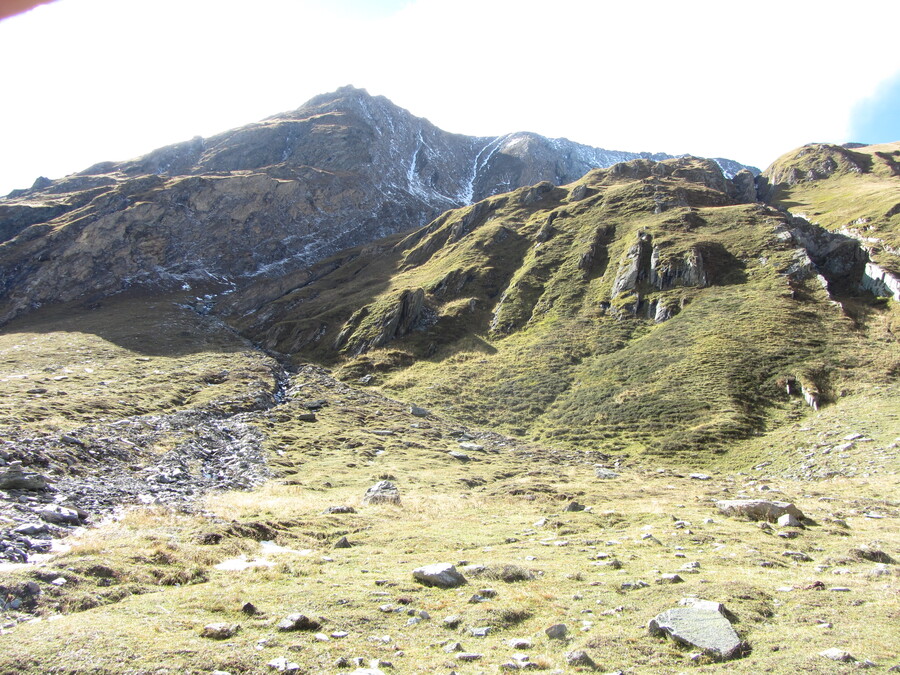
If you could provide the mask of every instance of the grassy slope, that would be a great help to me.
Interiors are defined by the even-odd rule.
[[[747,475],[716,474],[711,482],[698,482],[678,473],[628,464],[617,481],[593,479],[593,458],[482,435],[485,452],[470,452],[474,460],[464,465],[445,454],[457,446],[452,421],[411,417],[402,405],[330,381],[310,369],[297,376],[290,401],[259,419],[283,477],[258,491],[209,497],[204,517],[141,510],[73,539],[73,550],[41,568],[6,574],[4,582],[38,578],[44,590],[40,611],[55,620],[21,625],[0,638],[0,673],[211,672],[266,673],[269,660],[284,655],[310,673],[352,671],[335,665],[340,657],[390,660],[396,673],[492,673],[516,651],[505,643],[512,636],[532,639],[531,659],[547,668],[579,673],[565,664],[564,652],[584,647],[604,671],[621,668],[631,673],[724,672],[748,673],[851,672],[854,668],[826,661],[816,654],[834,645],[887,667],[900,660],[896,631],[898,576],[891,565],[887,576],[869,576],[874,564],[854,559],[849,550],[872,540],[896,557],[900,554],[896,473],[810,484],[774,478],[765,471]],[[646,634],[646,621],[688,594],[721,601],[737,616],[736,630],[753,648],[748,657],[725,664],[689,661],[690,651]],[[756,524],[719,516],[711,500],[743,495],[793,499],[817,524],[789,541],[762,530]],[[470,577],[470,585],[458,590],[425,589],[412,581],[411,569],[436,561],[518,566],[535,572],[534,580],[514,582]],[[325,635],[342,629],[350,635],[321,642],[311,633],[279,633],[276,621],[296,610],[321,619]],[[367,485],[390,474],[402,490],[402,506],[365,506],[360,499]],[[275,565],[236,573],[215,570],[213,564],[239,554],[268,558]],[[223,621],[242,624],[237,636],[223,642],[199,637],[204,624]],[[700,574],[685,574],[682,585],[656,585],[656,578],[696,560]],[[468,666],[442,650],[443,643],[457,641],[484,659]],[[329,400],[314,424],[296,421],[306,400]],[[546,639],[542,630],[556,622],[566,622],[572,634],[565,643]],[[255,539],[270,539],[302,553],[261,554]],[[494,587],[498,597],[482,604],[468,603],[473,592]],[[818,579],[850,592],[801,590]],[[572,498],[593,508],[591,512],[564,513],[563,506]],[[356,506],[357,514],[327,515],[325,508],[340,504]],[[807,552],[814,562],[796,562],[781,555],[786,549]],[[407,610],[426,610],[431,619],[409,626]],[[597,565],[603,552],[623,563],[621,571]],[[452,613],[463,616],[458,629],[443,628],[441,620]],[[470,637],[468,629],[488,625],[494,630],[487,638]],[[201,545],[198,536],[211,533],[224,535],[219,544]],[[622,592],[621,583],[646,580],[649,588]],[[248,600],[262,613],[250,618],[239,611]],[[343,534],[355,545],[349,549],[331,548]],[[45,583],[60,574],[69,581],[60,589]],[[888,516],[882,520],[863,517],[866,511]],[[374,435],[372,430],[393,430],[394,436]],[[688,528],[677,529],[674,520],[690,521]],[[641,538],[650,532],[660,543]],[[381,612],[382,604],[401,611]]]
[[[821,145],[805,146],[784,155],[762,174],[775,185],[771,203],[788,209],[834,231],[847,227],[864,237],[877,239],[896,250],[900,248],[900,142],[856,148],[849,150],[835,146]],[[900,265],[897,255],[885,251],[882,245],[873,245],[872,257],[877,263],[896,274],[900,274]],[[809,171],[819,172],[819,176],[812,180],[808,176]]]
[[[357,250],[323,265],[303,287],[284,293],[258,313],[237,319],[238,327],[278,350],[340,366],[343,377],[353,380],[370,372],[387,392],[475,423],[496,425],[508,432],[578,448],[692,455],[700,464],[738,438],[762,431],[799,412],[788,400],[778,380],[792,376],[832,400],[862,380],[878,382],[890,379],[898,357],[895,338],[873,343],[864,327],[847,319],[814,280],[790,283],[784,273],[794,260],[794,250],[773,236],[779,213],[754,205],[732,205],[720,190],[706,186],[702,166],[688,162],[683,170],[662,178],[634,172],[595,171],[580,182],[589,195],[579,202],[570,196],[576,185],[550,191],[534,202],[526,188],[444,216],[398,243],[387,242],[376,251]],[[693,249],[703,250],[712,287],[641,288],[645,299],[685,308],[663,325],[628,316],[627,304],[635,299],[631,292],[611,299],[613,279],[639,232],[650,233],[663,261],[680,259]],[[334,349],[338,334],[349,325],[350,343],[370,341],[404,289],[423,289],[434,317],[430,325],[360,356]],[[658,199],[690,204],[655,213]],[[890,314],[892,309],[866,309],[871,315]]]
[[[270,395],[273,388],[272,361],[218,323],[202,318],[178,303],[190,300],[185,294],[157,297],[124,294],[109,299],[89,310],[74,304],[49,306],[5,326],[0,333],[0,430],[7,425],[35,431],[65,431],[93,421],[208,406],[227,411],[243,408],[258,395]]]

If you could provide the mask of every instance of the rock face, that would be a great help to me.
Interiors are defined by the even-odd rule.
[[[726,660],[736,656],[741,652],[742,644],[730,621],[717,611],[695,607],[679,607],[664,611],[649,622],[648,629],[651,635],[667,635],[678,642],[695,647],[718,660]]]
[[[607,151],[522,132],[495,138],[471,137],[448,133],[386,100],[349,86],[311,100],[299,108],[207,139],[199,138],[162,148],[132,161],[99,163],[77,174],[53,181],[39,180],[29,189],[15,191],[0,201],[0,324],[39,303],[105,296],[133,286],[180,288],[184,283],[218,290],[246,278],[275,277],[286,270],[306,267],[342,249],[425,224],[446,209],[466,205],[493,194],[542,181],[567,184],[590,170],[639,157],[663,159],[669,156]]]

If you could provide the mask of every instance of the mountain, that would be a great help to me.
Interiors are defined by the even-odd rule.
[[[285,271],[308,266],[342,249],[422,226],[448,208],[463,206],[497,193],[546,180],[560,185],[578,179],[590,169],[640,157],[663,159],[669,155],[608,151],[529,133],[516,133],[494,138],[477,138],[448,133],[386,100],[347,86],[331,94],[318,96],[298,109],[206,139],[199,138],[163,148],[130,162],[104,162],[59,180],[38,179],[31,189],[14,191],[0,203],[0,323],[37,305],[80,298],[88,302],[137,286],[176,288],[186,284],[219,291],[247,278],[276,276]],[[727,173],[743,168],[730,160],[719,160]]]
[[[365,187],[366,164],[343,171],[295,167],[313,182],[283,177],[282,169],[232,169],[232,161],[265,162],[273,151],[247,141],[207,155],[219,168],[197,176],[140,173],[178,164],[176,151],[145,162],[132,179],[125,172],[75,177],[99,192],[80,207],[46,184],[5,204],[27,220],[35,209],[72,208],[57,221],[27,226],[5,244],[4,255],[34,243],[34,257],[23,262],[19,301],[42,296],[46,267],[70,275],[73,300],[27,308],[0,328],[0,675],[205,673],[600,672],[812,673],[897,668],[900,654],[896,638],[900,447],[900,306],[872,275],[890,271],[896,180],[879,149],[814,146],[787,153],[757,181],[744,171],[728,177],[719,162],[697,158],[631,159],[563,183],[537,182],[442,212],[424,226],[346,248],[312,263],[259,268],[250,249],[281,224],[256,219],[255,209],[304,208],[289,198],[316,186],[340,203],[339,186]],[[308,123],[309,134],[334,134],[332,161],[356,167],[356,127],[335,113]],[[247,270],[203,285],[172,241],[179,234],[197,260]],[[105,268],[150,270],[121,293]],[[430,174],[442,195],[471,183]],[[402,182],[411,164],[382,169]],[[153,260],[182,260],[177,268],[153,269]],[[127,196],[143,180],[150,189]]]

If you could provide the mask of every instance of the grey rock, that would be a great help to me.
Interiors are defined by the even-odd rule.
[[[370,487],[366,492],[363,498],[363,502],[367,504],[376,504],[383,503],[400,505],[400,491],[391,481],[383,480]]]
[[[462,615],[451,615],[446,617],[442,621],[442,625],[447,628],[454,629],[460,625],[462,621]]]
[[[464,463],[470,461],[471,458],[466,454],[456,451],[449,451],[448,454],[452,458]]]
[[[603,468],[597,468],[595,472],[597,478],[603,480],[609,480],[614,479],[619,477],[619,474],[609,469]]]
[[[38,473],[23,469],[21,462],[16,461],[9,464],[4,472],[0,472],[0,490],[21,490],[32,491],[41,490],[47,487],[47,481],[45,477]]]
[[[476,443],[470,442],[460,442],[459,447],[464,450],[475,452],[480,452],[484,451],[484,446]]]
[[[418,417],[427,417],[430,413],[428,410],[415,405],[411,405],[409,411],[411,415]]]
[[[421,567],[416,569],[412,572],[414,579],[424,585],[442,588],[454,588],[463,585],[467,583],[465,577],[457,571],[454,565],[447,563],[438,563]]]
[[[78,512],[75,510],[57,505],[48,505],[37,511],[37,515],[43,520],[54,524],[63,525],[79,525],[81,522]]]
[[[596,663],[593,660],[584,650],[576,650],[567,653],[565,657],[567,664],[574,667],[587,667],[593,669],[597,667]]]
[[[781,527],[803,527],[801,521],[791,513],[785,513],[777,518],[777,524]]]
[[[585,506],[581,504],[576,501],[572,501],[563,509],[567,512],[579,512],[585,510]]]
[[[351,506],[338,505],[340,506],[332,506],[326,509],[325,513],[330,514],[351,514],[356,513],[356,510]]]
[[[201,637],[216,639],[226,639],[231,637],[237,633],[240,628],[240,624],[222,623],[213,623],[205,626],[201,632]]]
[[[334,549],[350,548],[354,545],[349,542],[346,536],[341,536],[338,540],[334,545]]]
[[[833,647],[820,652],[819,655],[830,660],[841,662],[853,662],[857,660],[849,652]]]
[[[322,626],[319,622],[309,618],[305,615],[300,613],[293,613],[281,620],[277,625],[278,631],[310,631],[317,630]]]
[[[463,647],[460,642],[456,641],[451,641],[444,646],[443,649],[444,652],[449,653],[459,652],[463,651]]]
[[[657,580],[656,584],[667,584],[682,583],[685,581],[678,574],[670,573],[668,574],[664,574]]]
[[[297,663],[288,661],[287,657],[278,657],[268,662],[267,665],[270,669],[277,672],[291,674],[300,672],[300,667]]]
[[[695,480],[706,481],[711,480],[712,477],[709,475],[701,473],[690,473],[690,478]]]
[[[568,627],[564,624],[561,623],[552,625],[545,630],[546,635],[551,639],[565,639],[568,634]]]
[[[895,564],[896,562],[890,555],[883,551],[870,545],[863,545],[850,550],[850,554],[855,558],[883,564]]]
[[[723,514],[731,516],[740,516],[755,520],[762,520],[770,522],[774,522],[781,516],[787,513],[802,521],[804,517],[803,513],[793,504],[788,502],[747,499],[739,500],[723,500],[716,502],[716,506]]]
[[[28,523],[15,527],[12,531],[12,533],[30,536],[47,533],[48,529],[46,523]]]
[[[483,626],[470,629],[470,634],[474,637],[485,637],[489,635],[492,631],[492,627],[488,626]]]
[[[802,552],[798,551],[782,551],[782,556],[791,558],[798,561],[803,562],[809,562],[813,559],[808,555]]]
[[[508,646],[514,649],[528,649],[532,648],[533,644],[531,640],[524,638],[512,638],[507,641]]]
[[[468,652],[463,652],[456,655],[456,659],[460,661],[466,662],[470,662],[482,659],[484,654]]]
[[[730,621],[719,612],[693,607],[679,607],[664,611],[649,622],[648,629],[651,635],[668,635],[677,642],[698,648],[708,655],[716,659],[726,660],[737,656],[742,648],[742,644]]]

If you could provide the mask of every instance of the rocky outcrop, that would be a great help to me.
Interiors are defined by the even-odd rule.
[[[453,135],[366,91],[347,87],[315,98],[299,108],[210,138],[197,138],[160,149],[128,162],[101,162],[81,172],[56,181],[40,179],[29,189],[15,191],[0,201],[0,323],[43,303],[81,299],[92,301],[134,286],[173,288],[198,285],[208,290],[219,290],[260,277],[277,277],[289,271],[306,268],[340,250],[423,225],[448,208],[464,206],[493,194],[543,181],[558,184],[574,181],[591,169],[639,157],[661,158],[666,156],[608,151],[522,132],[495,138]]]
[[[340,332],[335,342],[335,347],[357,355],[382,346],[419,328],[428,326],[430,313],[425,304],[425,293],[422,288],[412,290],[405,290],[390,300],[365,307],[355,313]]]

